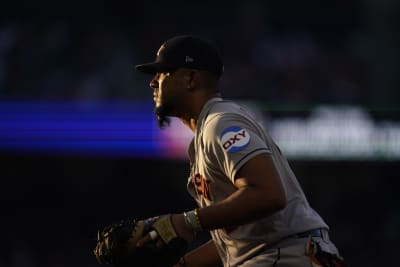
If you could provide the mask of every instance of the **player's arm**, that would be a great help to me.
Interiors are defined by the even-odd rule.
[[[269,216],[282,209],[286,204],[284,190],[280,180],[279,175],[272,157],[270,153],[264,153],[256,156],[246,162],[238,171],[235,176],[235,183],[237,190],[224,200],[214,205],[199,209],[198,213],[202,226],[204,230],[210,230],[236,226],[248,223],[252,221],[260,218]],[[184,225],[184,219],[182,214],[175,218],[176,223],[180,225]],[[184,230],[177,225],[180,230]]]
[[[216,247],[215,246],[214,241],[210,240],[209,241],[191,251],[184,255],[184,266],[187,267],[210,267],[221,266],[222,263]],[[180,265],[175,265],[175,267],[180,267]]]
[[[260,218],[269,216],[283,208],[286,204],[284,190],[280,180],[278,172],[276,168],[271,154],[265,153],[256,156],[244,164],[237,172],[235,178],[235,184],[238,189],[231,195],[223,201],[212,206],[200,209],[198,212],[203,228],[208,229],[214,229],[244,224]]]

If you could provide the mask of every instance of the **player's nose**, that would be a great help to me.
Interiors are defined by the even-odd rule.
[[[158,82],[154,77],[150,82],[149,86],[153,89],[157,89],[158,87]]]

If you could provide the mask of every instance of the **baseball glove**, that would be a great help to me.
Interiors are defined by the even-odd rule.
[[[135,219],[129,220],[122,220],[121,222],[112,224],[106,227],[101,231],[98,232],[97,241],[94,251],[95,258],[99,264],[111,264],[116,267],[125,267],[129,266],[142,267],[166,267],[173,266],[185,252],[187,248],[187,242],[183,239],[177,236],[173,228],[171,221],[171,216],[168,215],[145,220],[139,220]],[[160,237],[164,242],[164,246],[157,246],[154,240],[141,247],[137,247],[136,242],[153,229],[157,231]],[[165,233],[167,233],[169,239],[164,239]],[[152,226],[156,223],[155,227]]]

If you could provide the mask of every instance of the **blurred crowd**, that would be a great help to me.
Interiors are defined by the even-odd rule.
[[[219,47],[225,63],[225,75],[221,83],[221,88],[227,97],[251,99],[273,104],[355,103],[360,104],[386,103],[392,101],[398,84],[394,70],[398,51],[394,47],[398,39],[390,38],[396,26],[391,19],[392,1],[388,0],[385,8],[367,1],[332,1],[323,6],[316,1],[308,1],[310,5],[298,6],[290,1],[284,1],[279,4],[266,1],[232,1],[229,5],[222,2],[210,5],[180,1],[173,3],[147,3],[113,4],[109,1],[87,1],[74,5],[63,1],[43,6],[29,5],[26,10],[9,14],[4,9],[0,23],[0,98],[21,98],[97,100],[142,98],[149,97],[148,78],[133,71],[135,64],[153,60],[160,43],[173,35],[189,33],[200,34],[213,40]]]

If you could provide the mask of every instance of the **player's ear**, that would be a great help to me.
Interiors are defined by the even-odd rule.
[[[184,75],[185,84],[187,89],[193,90],[195,88],[196,84],[196,71],[194,70],[188,70]]]

